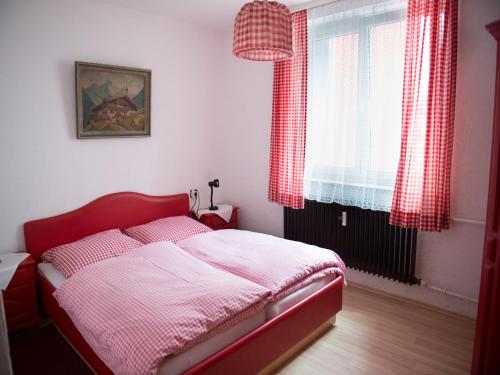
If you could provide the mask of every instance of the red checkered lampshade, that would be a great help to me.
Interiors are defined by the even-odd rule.
[[[275,1],[265,1],[255,0],[255,1],[245,4],[238,13],[235,20],[233,46],[233,54],[239,58],[258,61],[278,61],[287,59],[293,56],[292,41],[292,19],[290,11],[286,6]]]

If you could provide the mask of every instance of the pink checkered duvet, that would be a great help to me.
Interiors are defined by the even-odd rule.
[[[96,353],[112,371],[118,374],[155,374],[165,357],[179,353],[243,320],[263,308],[270,295],[270,291],[249,281],[219,270],[191,256],[170,242],[157,242],[134,250],[124,255],[96,263],[81,270],[65,281],[54,293],[55,298],[70,317],[77,328]]]
[[[273,299],[279,299],[307,285],[320,278],[330,274],[343,275],[345,265],[338,255],[333,251],[295,241],[287,240],[269,235],[241,230],[221,230],[195,235],[176,244],[190,254],[216,267],[252,281],[271,290]]]

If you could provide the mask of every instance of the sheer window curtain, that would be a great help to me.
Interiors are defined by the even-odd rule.
[[[409,0],[403,97],[403,119],[401,153],[390,220],[391,224],[407,227],[413,227],[426,231],[439,231],[449,228],[450,218],[450,183],[452,151],[456,74],[458,0]]]
[[[400,150],[401,136],[401,111],[404,59],[404,49],[407,0],[341,0],[336,2],[309,10],[308,45],[309,74],[308,83],[307,137],[304,179],[304,192],[306,198],[328,203],[333,202],[376,210],[390,211]]]

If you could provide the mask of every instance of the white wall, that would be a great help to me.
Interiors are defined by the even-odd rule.
[[[239,223],[242,228],[283,236],[283,219],[281,206],[268,202],[267,197],[272,95],[272,63],[264,62],[254,62],[235,58],[231,55],[232,45],[232,37],[228,32],[225,36],[219,52],[223,59],[218,66],[217,74],[219,78],[217,96],[219,100],[215,108],[215,127],[212,140],[213,148],[212,154],[214,161],[209,169],[212,175],[220,177],[221,185],[216,194],[219,201],[223,201],[240,206]]]
[[[188,191],[191,186],[205,186],[208,179],[205,140],[210,124],[214,78],[216,35],[211,31],[177,21],[95,2],[54,0],[36,1],[2,1],[0,5],[0,180],[0,252],[21,250],[24,246],[22,224],[28,220],[61,213],[78,207],[101,195],[119,191],[137,191],[152,194],[168,194]],[[147,138],[76,140],[75,132],[74,66],[76,60],[152,69],[152,136]]]
[[[220,100],[216,116],[218,129],[216,143],[219,148],[212,169],[221,179],[220,199],[242,206],[240,214],[243,228],[279,235],[283,235],[282,207],[267,202],[267,190],[272,84],[272,65],[268,63],[254,63],[239,60],[231,56],[231,38],[228,32],[221,54],[226,58],[219,68],[220,82]],[[485,24],[500,18],[500,2],[493,0],[462,0],[460,4],[458,69],[455,132],[452,184],[452,216],[483,221],[485,218],[493,107],[495,56],[495,41],[484,29]],[[476,316],[476,303],[469,301],[477,299],[478,293],[484,231],[484,226],[453,222],[451,230],[438,234],[420,233],[416,275],[429,284],[466,297],[462,299],[440,293],[425,287],[409,286],[352,270],[348,271],[348,280],[418,300],[470,316]]]

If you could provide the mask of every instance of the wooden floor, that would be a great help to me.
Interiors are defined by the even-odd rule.
[[[344,288],[343,311],[338,314],[336,325],[289,363],[280,369],[279,374],[287,375],[292,374],[378,374],[466,374],[470,373],[474,331],[474,320],[442,313],[417,304],[364,290],[353,286]]]

